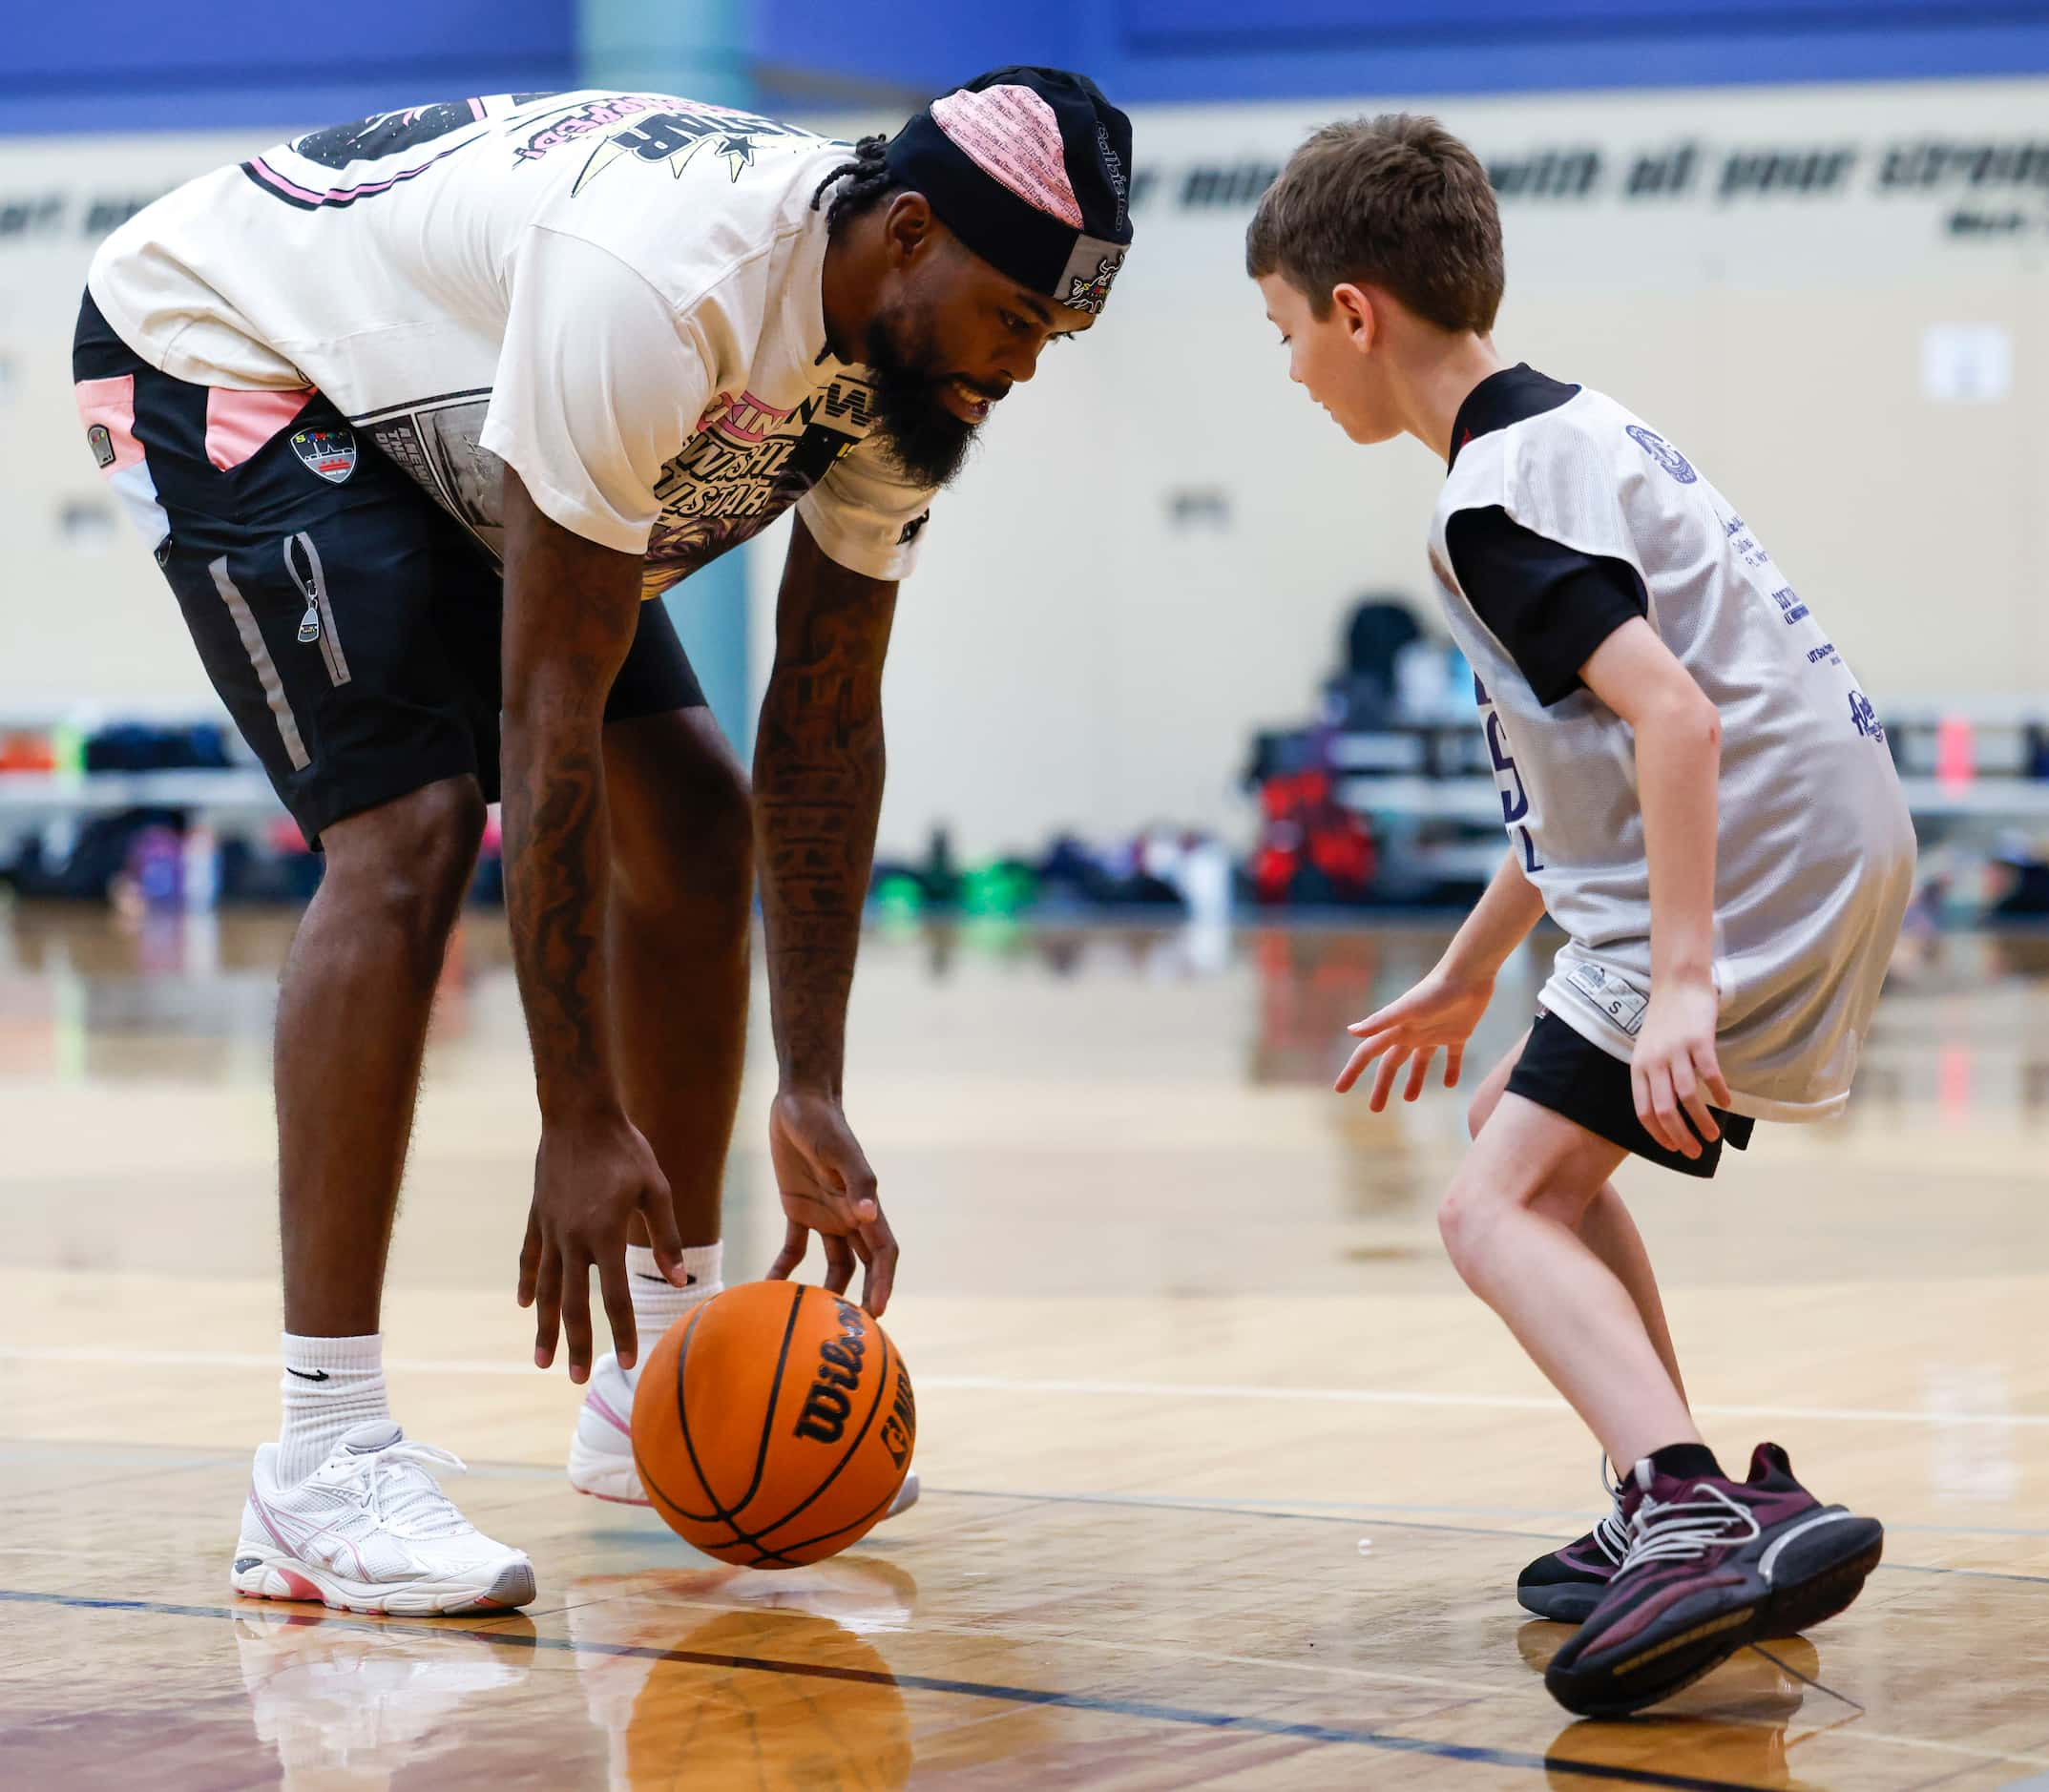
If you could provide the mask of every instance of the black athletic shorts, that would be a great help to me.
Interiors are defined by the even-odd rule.
[[[1506,1089],[1560,1115],[1612,1143],[1663,1167],[1695,1177],[1713,1177],[1720,1163],[1724,1142],[1738,1150],[1747,1149],[1754,1128],[1753,1119],[1710,1108],[1723,1137],[1704,1144],[1700,1157],[1690,1159],[1658,1143],[1636,1113],[1629,1065],[1601,1050],[1556,1016],[1540,1011]],[[1698,1140],[1699,1132],[1682,1110],[1681,1118]]]
[[[145,534],[180,607],[210,680],[310,844],[332,823],[452,776],[473,775],[491,801],[498,788],[502,577],[491,555],[397,465],[356,434],[320,392],[240,392],[188,384],[149,366],[118,338],[87,296],[73,348],[74,380],[90,449]],[[702,705],[705,700],[663,604],[648,602],[607,704],[606,719],[617,720]]]

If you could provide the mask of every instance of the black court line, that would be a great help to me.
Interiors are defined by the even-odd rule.
[[[1042,1504],[1082,1505],[1152,1511],[1199,1512],[1377,1529],[1439,1532],[1557,1543],[1565,1533],[1384,1518],[1372,1513],[1352,1514],[1311,1512],[1232,1503],[1137,1495],[1048,1493],[927,1487],[924,1495]],[[1882,1562],[1874,1572],[1988,1579],[2049,1586],[2049,1576],[2004,1572]]]
[[[448,1637],[454,1636],[499,1645],[579,1655],[598,1655],[911,1690],[942,1695],[1143,1719],[1238,1735],[1302,1740],[1540,1773],[1567,1773],[1590,1780],[1683,1792],[1757,1792],[1745,1782],[1575,1761],[1485,1746],[1436,1741],[1369,1729],[1285,1720],[1140,1700],[703,1651],[589,1642],[429,1622],[369,1621],[328,1615],[312,1621],[352,1631]],[[0,1602],[172,1617],[225,1618],[257,1615],[251,1608],[186,1605],[0,1589]]]

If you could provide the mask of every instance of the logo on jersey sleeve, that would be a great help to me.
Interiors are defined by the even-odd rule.
[[[1682,485],[1695,483],[1699,477],[1695,469],[1677,448],[1649,428],[1637,425],[1626,427],[1626,432],[1673,479]]]
[[[1870,699],[1861,690],[1852,689],[1849,694],[1850,714],[1852,724],[1858,734],[1869,740],[1883,744],[1886,740],[1886,733]]]
[[[289,441],[293,450],[302,463],[323,479],[339,486],[349,478],[357,464],[358,449],[352,433],[347,427],[312,427],[294,432]]]

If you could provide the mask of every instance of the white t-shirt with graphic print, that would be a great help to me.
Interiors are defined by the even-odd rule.
[[[501,461],[514,466],[542,511],[581,536],[647,558],[646,590],[658,592],[763,528],[793,502],[825,552],[848,569],[884,580],[907,575],[931,492],[907,480],[870,433],[873,395],[866,374],[827,350],[820,287],[827,231],[812,196],[847,147],[774,121],[667,95],[588,91],[547,95],[504,95],[416,108],[307,135],[177,189],[116,230],[94,256],[88,286],[110,324],[144,360],[181,380],[231,388],[317,387],[495,553],[502,548]]]

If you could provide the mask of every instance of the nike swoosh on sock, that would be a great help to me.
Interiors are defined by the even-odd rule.
[[[656,1275],[649,1275],[642,1272],[635,1272],[636,1279],[643,1280],[662,1285],[669,1286],[673,1285],[666,1277]],[[699,1280],[694,1274],[686,1275],[685,1286],[695,1285]]]
[[[331,1379],[327,1371],[303,1371],[286,1365],[286,1372],[300,1378],[317,1382],[324,1382]]]

